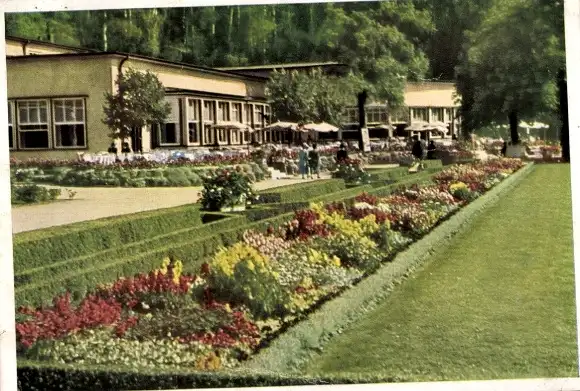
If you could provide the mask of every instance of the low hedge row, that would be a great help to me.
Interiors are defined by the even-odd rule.
[[[401,380],[395,378],[386,380],[375,375],[359,374],[340,376],[332,375],[321,377],[267,373],[258,374],[247,372],[184,372],[176,371],[171,373],[159,371],[138,372],[132,369],[119,367],[115,368],[100,366],[87,366],[80,364],[75,364],[74,368],[63,365],[50,366],[29,361],[18,361],[18,391],[40,391],[49,390],[76,391],[80,390],[93,391],[148,390],[154,384],[157,389],[171,390],[184,389],[193,389],[254,387],[343,384],[354,384],[387,382],[396,382]]]
[[[260,198],[258,203],[278,203],[300,201],[305,201],[324,194],[332,193],[345,189],[345,182],[341,179],[330,179],[328,180],[316,181],[308,182],[301,184],[288,185],[266,190],[259,193]]]
[[[466,229],[476,216],[497,202],[501,196],[513,188],[532,171],[533,165],[528,165],[512,175],[482,196],[458,211],[421,239],[396,256],[393,261],[384,265],[375,273],[366,278],[354,287],[346,291],[340,296],[322,305],[320,309],[273,341],[270,345],[248,360],[242,368],[246,370],[253,370],[259,373],[299,373],[303,365],[317,353],[329,339],[370,311],[391,292],[393,287],[426,261],[436,252],[443,251],[456,234]]]
[[[212,373],[179,371],[165,372],[155,370],[139,371],[125,367],[84,366],[80,364],[73,367],[57,364],[40,363],[21,360],[18,364],[18,390],[32,390],[59,389],[64,391],[77,390],[149,390],[154,384],[156,389],[211,388],[347,384],[409,381],[408,379],[380,377],[366,374],[346,374],[339,376],[304,376],[298,374],[300,367],[335,334],[358,319],[373,308],[390,293],[394,284],[403,280],[414,269],[424,262],[436,251],[441,251],[456,233],[468,226],[475,216],[497,201],[501,195],[512,188],[530,172],[533,167],[529,165],[501,183],[489,192],[461,210],[387,264],[353,288],[346,291],[340,296],[324,304],[320,309],[273,341],[270,346],[248,361],[243,367],[233,371]]]
[[[15,288],[16,305],[39,305],[46,304],[55,296],[68,291],[73,293],[73,297],[82,297],[88,291],[100,284],[109,283],[123,276],[134,275],[137,271],[150,270],[157,268],[165,256],[174,256],[182,260],[188,265],[193,264],[200,258],[216,251],[219,246],[229,243],[224,234],[245,229],[248,220],[243,216],[223,215],[225,218],[199,226],[172,232],[169,234],[159,235],[146,240],[111,249],[105,252],[67,260],[56,265],[47,266],[25,273],[15,274],[15,281],[19,281]]]
[[[199,205],[192,205],[164,209],[77,223],[69,225],[16,234],[13,240],[14,268],[16,273],[29,269],[43,266],[47,264],[85,255],[124,245],[128,243],[140,241],[153,236],[157,236],[161,232],[168,232],[201,225]]]

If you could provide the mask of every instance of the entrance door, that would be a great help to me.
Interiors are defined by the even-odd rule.
[[[143,151],[143,139],[142,128],[136,128],[138,127],[131,129],[131,148],[134,153],[142,153]]]

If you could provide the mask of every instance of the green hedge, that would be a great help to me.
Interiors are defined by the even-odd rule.
[[[417,184],[427,184],[432,182],[432,178],[435,173],[439,172],[443,168],[429,168],[421,172],[414,174],[412,174],[397,182],[386,185],[387,186],[376,187],[366,192],[372,195],[379,196],[386,196],[392,193],[393,191],[402,186],[409,186]]]
[[[161,232],[170,232],[179,229],[197,226],[201,224],[199,205],[193,204],[174,208],[163,209],[78,223],[46,229],[16,234],[13,239],[14,267],[16,273],[32,268],[40,267],[47,264],[85,255],[142,240],[152,236],[157,236]]]
[[[174,256],[189,264],[194,263],[199,259],[216,251],[220,245],[225,245],[229,243],[228,238],[223,236],[235,231],[243,231],[247,224],[247,219],[243,216],[224,215],[226,218],[196,227],[181,230],[112,249],[106,252],[68,260],[60,263],[54,267],[46,267],[33,270],[27,274],[15,274],[15,280],[20,282],[15,289],[15,295],[17,306],[24,305],[39,305],[49,303],[53,297],[68,291],[72,292],[75,297],[82,297],[88,291],[93,289],[100,284],[112,282],[121,277],[129,276],[158,267],[165,256]],[[29,281],[23,281],[26,276]]]
[[[266,190],[259,193],[262,203],[275,203],[301,201],[306,201],[314,197],[336,192],[345,189],[345,182],[341,179],[330,179],[328,180],[314,181],[301,184],[288,185]]]
[[[18,360],[18,391],[41,391],[50,390],[73,391],[98,391],[145,390],[153,388],[167,390],[248,387],[344,384],[352,384],[390,382],[398,382],[402,379],[384,379],[374,375],[360,374],[337,376],[312,377],[300,375],[247,372],[192,372],[179,371],[165,372],[158,370],[143,371],[139,372],[131,368],[124,368],[120,365],[115,368],[100,366],[85,366],[81,364],[69,365],[58,365],[50,366],[30,361]]]

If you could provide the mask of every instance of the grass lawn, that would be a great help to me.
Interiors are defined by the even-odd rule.
[[[516,188],[476,220],[469,230],[456,237],[449,248],[435,255],[425,267],[398,287],[380,306],[326,345],[323,352],[308,363],[302,370],[310,374],[374,374],[386,377],[396,377],[403,381],[468,380],[541,377],[578,377],[574,283],[570,178],[569,165],[556,165],[540,165]]]

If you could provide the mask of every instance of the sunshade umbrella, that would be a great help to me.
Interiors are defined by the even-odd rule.
[[[423,121],[417,121],[411,123],[410,126],[406,127],[405,130],[410,131],[424,131],[428,130],[428,123]]]
[[[299,125],[297,123],[289,122],[282,122],[278,121],[265,127],[264,129],[267,130],[272,130],[276,131],[285,130],[297,130]]]
[[[340,129],[337,127],[332,125],[325,122],[321,122],[323,123],[311,123],[303,125],[303,128],[308,131],[311,130],[313,131],[323,133],[336,132]]]

